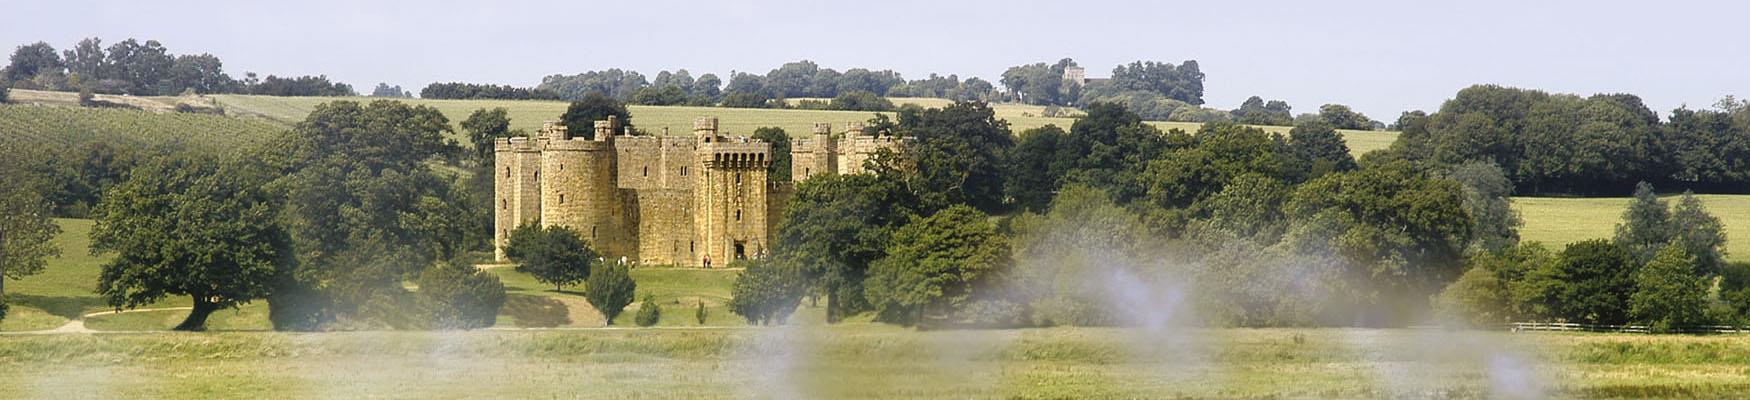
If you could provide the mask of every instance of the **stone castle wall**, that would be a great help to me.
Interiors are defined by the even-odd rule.
[[[641,263],[687,266],[725,266],[735,259],[768,255],[771,237],[795,188],[792,182],[770,182],[767,173],[771,162],[770,145],[762,141],[719,135],[716,118],[699,118],[691,138],[672,136],[648,137],[616,135],[617,120],[598,121],[594,140],[570,137],[564,127],[547,123],[536,138],[499,139],[495,151],[495,199],[494,238],[498,248],[507,243],[509,232],[519,224],[537,221],[546,226],[560,225],[576,229],[591,246],[606,257],[627,259]],[[852,124],[845,138],[832,138],[829,125],[817,124],[815,139],[799,139],[792,153],[798,182],[811,174],[841,173],[848,159],[866,159],[876,148],[902,143],[896,139],[861,136],[861,124]],[[495,254],[503,261],[502,249]]]

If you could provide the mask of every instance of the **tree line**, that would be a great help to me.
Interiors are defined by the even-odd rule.
[[[1521,193],[1601,195],[1628,193],[1640,181],[1713,193],[1745,193],[1750,190],[1750,109],[1745,102],[1728,97],[1710,109],[1677,108],[1663,121],[1636,96],[1629,94],[1601,94],[1588,97],[1490,85],[1477,85],[1462,90],[1433,113],[1415,111],[1403,113],[1395,124],[1404,133],[1390,150],[1380,156],[1447,164],[1487,159],[1500,165]]]
[[[87,91],[95,93],[147,96],[166,96],[190,92],[204,94],[232,93],[283,96],[352,96],[357,94],[350,85],[331,81],[325,76],[282,77],[271,75],[260,77],[253,72],[247,72],[242,79],[235,79],[224,71],[222,60],[211,54],[171,54],[165,46],[156,40],[141,41],[131,38],[104,47],[100,38],[85,38],[66,51],[58,52],[46,42],[38,42],[17,47],[10,57],[10,62],[0,73],[0,82],[5,86],[24,89],[62,91]]]
[[[554,91],[567,100],[577,100],[594,93],[634,104],[651,105],[717,105],[742,108],[782,108],[787,98],[832,98],[854,93],[870,93],[880,97],[936,97],[960,100],[992,100],[995,93],[992,83],[976,78],[962,79],[955,75],[943,76],[931,74],[928,78],[908,81],[895,71],[854,68],[841,72],[831,68],[823,68],[811,61],[803,60],[785,64],[762,75],[744,72],[732,72],[726,82],[716,74],[706,73],[695,78],[688,70],[662,71],[651,79],[635,71],[616,69],[586,72],[574,75],[552,75],[545,77],[535,89]]]

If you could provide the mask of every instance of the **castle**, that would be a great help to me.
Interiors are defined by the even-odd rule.
[[[575,230],[599,253],[647,264],[686,266],[723,266],[734,260],[764,256],[794,187],[792,182],[771,182],[767,175],[773,159],[769,142],[721,135],[716,117],[703,117],[695,121],[692,136],[621,136],[617,119],[595,122],[593,138],[572,137],[564,126],[548,121],[535,136],[498,139],[495,146],[494,242],[500,262],[511,230],[524,223],[567,226]],[[860,174],[864,162],[881,148],[898,148],[904,139],[863,135],[861,123],[852,123],[842,137],[834,138],[829,124],[815,124],[812,138],[796,140],[791,152],[793,182],[818,174]]]

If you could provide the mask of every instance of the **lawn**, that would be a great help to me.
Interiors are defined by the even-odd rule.
[[[857,323],[825,327],[433,332],[133,334],[0,336],[0,397],[107,398],[869,398],[1327,398],[1744,397],[1750,392],[1750,336],[1666,336],[1341,329],[1250,329],[1149,331],[1099,328],[1062,328],[980,331],[919,331],[889,326]]]
[[[1604,198],[1574,198],[1514,197],[1514,206],[1525,223],[1519,230],[1523,241],[1540,241],[1556,250],[1568,243],[1598,238],[1613,238],[1615,226],[1621,222],[1621,216],[1632,199],[1628,197]],[[1736,261],[1750,261],[1750,195],[1697,195],[1709,212],[1721,219],[1726,231],[1728,259]],[[1666,202],[1675,202],[1677,197],[1665,196]]]

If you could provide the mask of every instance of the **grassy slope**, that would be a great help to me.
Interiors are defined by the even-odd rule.
[[[1520,231],[1523,240],[1541,242],[1557,251],[1565,244],[1589,239],[1613,237],[1615,225],[1621,222],[1621,215],[1632,198],[1564,198],[1520,197],[1514,199],[1514,207],[1525,221]],[[1750,261],[1750,195],[1698,195],[1707,209],[1721,220],[1726,230],[1728,259],[1739,261]],[[1675,201],[1675,197],[1666,197],[1666,201]]]
[[[1298,398],[1647,397],[1734,398],[1750,394],[1750,336],[1687,337],[1578,334],[1459,333],[1397,330],[1283,329],[1192,330],[1151,333],[1129,330],[1060,328],[994,331],[919,332],[871,323],[785,329],[613,330],[558,332],[413,332],[0,336],[0,393],[21,397],[86,398],[750,398],[1069,398],[1282,397]]]
[[[843,131],[843,123],[868,120],[874,113],[843,111],[745,109],[705,107],[655,106],[629,106],[635,125],[649,132],[659,132],[669,127],[671,134],[690,134],[693,120],[701,116],[718,116],[722,130],[733,135],[750,135],[755,128],[766,126],[780,127],[793,135],[807,135],[815,122],[832,122],[836,130]],[[406,101],[435,107],[457,124],[479,108],[504,107],[508,109],[513,129],[538,130],[542,121],[558,119],[569,103],[556,101],[468,100],[434,100],[412,99]],[[211,97],[233,114],[261,116],[278,121],[294,122],[302,119],[315,105],[338,98],[252,96],[246,95],[220,95]],[[1055,124],[1066,129],[1075,121],[1071,118],[1052,118],[1038,117],[1045,107],[1019,104],[995,104],[994,108],[999,118],[1007,120],[1015,132],[1051,124]],[[1373,150],[1387,147],[1397,136],[1398,132],[1376,131],[1343,131],[1354,154],[1358,155]],[[895,103],[912,103],[930,107],[939,107],[949,103],[942,99],[898,98]],[[1200,124],[1175,122],[1149,122],[1163,129],[1179,129],[1194,132]],[[1262,126],[1268,131],[1286,134],[1288,127]],[[368,101],[372,98],[348,98],[352,100]]]
[[[174,113],[155,113],[137,110],[25,105],[0,105],[0,148],[48,148],[86,142],[103,141],[118,147],[141,146],[167,146],[176,148],[223,149],[240,147],[259,142],[284,129],[280,124],[260,119],[235,118],[224,116]]]

